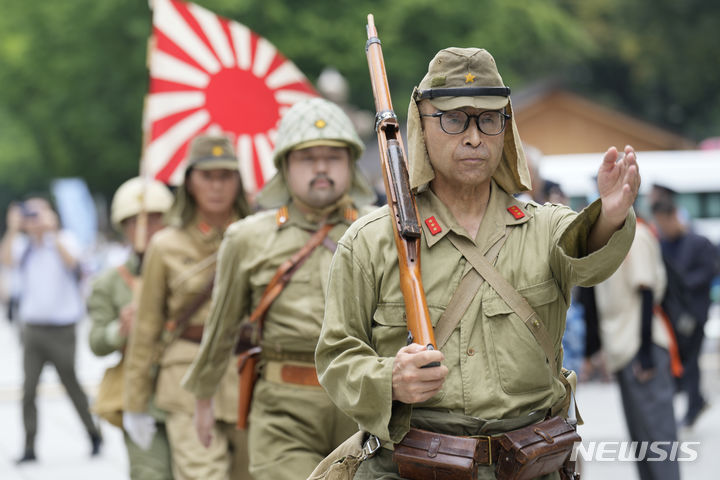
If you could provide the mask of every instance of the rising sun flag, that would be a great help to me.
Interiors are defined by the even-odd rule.
[[[143,115],[144,145],[141,172],[174,186],[183,182],[185,152],[190,140],[201,132],[229,133],[235,143],[245,188],[250,193],[256,192],[275,171],[272,160],[272,153],[278,120],[288,108],[298,101],[318,95],[305,76],[268,41],[241,24],[221,17],[195,4],[174,0],[150,0],[153,13],[153,27],[148,50],[149,88]]]

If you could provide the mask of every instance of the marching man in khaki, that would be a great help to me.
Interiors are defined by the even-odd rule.
[[[221,247],[212,308],[199,354],[183,384],[197,396],[198,434],[204,443],[211,439],[204,420],[218,408],[216,391],[221,377],[221,366],[226,364],[240,333],[242,319],[263,308],[259,369],[260,377],[255,385],[249,417],[250,470],[255,480],[288,480],[305,478],[322,458],[357,430],[357,425],[335,407],[318,382],[313,357],[323,317],[327,275],[336,243],[359,213],[358,209],[374,200],[375,195],[354,165],[364,148],[349,119],[338,106],[320,98],[296,103],[284,116],[278,130],[273,160],[279,172],[265,185],[258,198],[260,205],[274,210],[259,213],[230,226]],[[278,282],[272,280],[276,273],[292,256],[294,267]],[[279,285],[274,295],[267,291],[268,284]]]
[[[207,448],[199,443],[193,427],[194,397],[181,387],[180,381],[198,351],[205,321],[208,313],[218,250],[226,227],[248,213],[236,157],[228,137],[204,135],[194,138],[190,145],[184,184],[179,187],[169,218],[170,226],[154,236],[147,250],[142,271],[142,282],[136,324],[131,333],[125,367],[124,412],[123,424],[131,439],[140,446],[146,448],[155,429],[155,422],[147,409],[153,396],[156,405],[167,412],[165,423],[171,450],[174,479],[178,480],[215,479],[248,479],[245,433],[235,429],[238,381],[234,363],[229,356],[217,366],[220,386],[215,397],[216,409],[212,424],[213,441]]]
[[[117,351],[124,353],[127,340],[137,315],[136,303],[133,297],[138,287],[142,255],[135,250],[124,264],[103,272],[95,281],[87,302],[88,314],[92,322],[89,339],[91,349],[97,356],[105,356]],[[111,206],[111,220],[114,227],[123,234],[124,239],[135,247],[139,216],[143,211],[147,215],[146,236],[140,240],[145,245],[156,232],[164,227],[163,215],[173,204],[173,195],[162,182],[135,177],[123,183],[116,191]],[[172,480],[170,450],[163,420],[164,414],[155,407],[149,410],[155,420],[157,430],[147,450],[141,449],[125,432],[124,437],[128,454],[130,478],[134,480]],[[122,428],[123,388],[124,363],[122,357],[120,362],[106,371],[99,387],[98,393],[92,408],[94,412],[112,424]]]
[[[564,206],[518,201],[512,194],[530,189],[529,175],[508,94],[491,54],[478,48],[450,48],[440,51],[429,64],[429,71],[412,94],[408,119],[408,170],[419,212],[422,278],[438,350],[415,344],[406,345],[408,333],[389,209],[383,208],[357,221],[340,240],[331,268],[325,318],[315,357],[320,381],[335,404],[383,446],[359,465],[355,479],[497,478],[509,478],[502,473],[523,466],[512,461],[516,452],[508,445],[506,465],[498,465],[501,436],[529,425],[553,424],[565,436],[573,427],[564,421],[570,399],[568,380],[561,372],[562,359],[561,340],[572,285],[591,285],[608,277],[622,261],[632,242],[636,222],[631,207],[640,183],[634,151],[628,146],[621,161],[615,148],[608,149],[597,174],[600,199],[578,215]],[[549,470],[552,458],[544,457],[520,478],[557,478],[564,458]],[[550,450],[556,430],[542,426],[537,433],[519,439]],[[456,458],[446,446],[457,442],[468,455]],[[454,298],[457,287],[468,284],[466,278],[477,286]],[[535,310],[536,315],[518,315]]]

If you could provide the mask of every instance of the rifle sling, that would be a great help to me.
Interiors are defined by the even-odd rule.
[[[249,322],[258,322],[258,329],[257,342],[262,336],[262,322],[267,311],[273,302],[280,294],[293,275],[308,258],[315,248],[319,246],[324,240],[334,225],[330,224],[325,224],[311,236],[307,243],[289,259],[282,263],[267,286],[263,293],[259,303],[250,315]]]

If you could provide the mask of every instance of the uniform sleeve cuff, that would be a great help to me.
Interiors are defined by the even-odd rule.
[[[401,402],[393,402],[392,409],[392,414],[390,423],[388,426],[390,438],[393,444],[399,443],[405,436],[410,429],[410,425],[412,406]]]
[[[117,350],[121,349],[125,345],[127,338],[121,334],[120,329],[120,322],[116,320],[107,325],[105,332],[105,339],[108,344],[112,346]]]
[[[560,238],[559,243],[560,251],[577,276],[581,286],[590,286],[607,279],[620,265],[629,251],[635,235],[636,218],[633,208],[629,210],[624,223],[622,227],[613,233],[605,246],[589,254],[587,245],[590,231],[600,215],[601,205],[600,200],[596,200],[579,214],[568,227]]]

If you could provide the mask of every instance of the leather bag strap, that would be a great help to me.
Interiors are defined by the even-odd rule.
[[[537,314],[527,301],[493,266],[487,259],[480,254],[476,247],[466,240],[449,234],[449,238],[453,244],[470,263],[477,274],[483,277],[522,320],[544,352],[553,373],[557,372],[557,364],[553,343],[547,330]],[[555,415],[559,413],[567,414],[572,395],[572,389],[564,374],[560,372],[557,377],[566,388],[566,396],[560,404],[553,406],[551,414]]]
[[[463,239],[450,235],[449,237],[451,241],[473,267],[475,271],[487,281],[491,286],[522,320],[541,347],[550,365],[552,372],[556,371],[557,364],[552,340],[537,314],[527,301],[479,252],[476,247]]]
[[[459,323],[461,318],[465,313],[478,292],[485,279],[473,269],[465,274],[438,322],[435,328],[435,333],[438,349],[442,349]],[[485,258],[493,264],[508,236],[510,227],[507,227],[504,235],[486,252]]]
[[[203,289],[201,293],[196,296],[180,313],[177,318],[173,321],[166,322],[166,329],[177,334],[177,336],[181,336],[184,331],[187,327],[191,318],[211,297],[215,278],[214,273]]]
[[[129,271],[126,265],[122,264],[117,267],[116,268],[121,278],[126,285],[131,291],[134,290],[135,285],[136,281],[136,277]]]
[[[293,275],[307,259],[314,250],[317,247],[323,242],[334,225],[326,224],[315,232],[304,246],[289,259],[282,263],[267,286],[263,293],[259,303],[250,315],[249,322],[258,322],[260,332],[262,328],[262,321],[267,311],[273,302],[280,294]],[[261,334],[257,337],[260,338]]]

